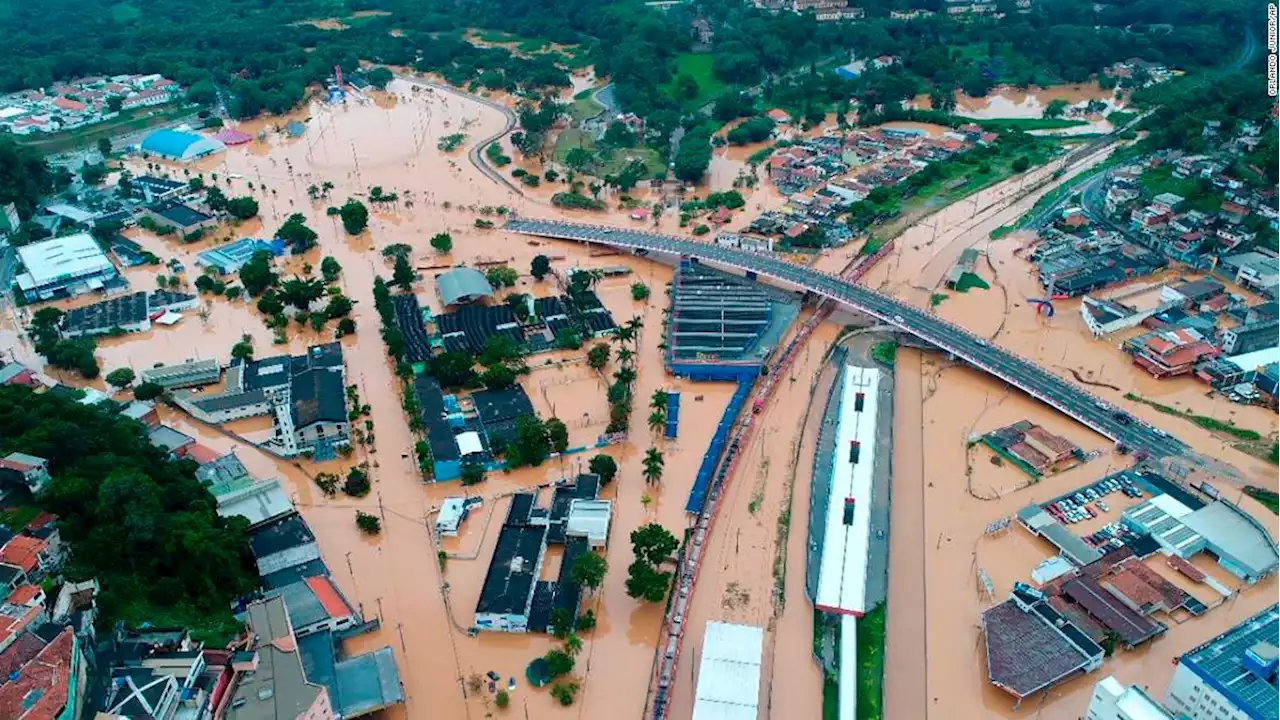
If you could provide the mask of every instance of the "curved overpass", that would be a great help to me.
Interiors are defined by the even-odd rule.
[[[838,277],[767,254],[760,254],[677,237],[614,227],[546,220],[511,218],[504,228],[513,233],[692,257],[708,262],[747,271],[808,290],[874,317],[884,323],[919,338],[1028,393],[1114,441],[1156,457],[1179,456],[1189,452],[1187,445],[1026,359],[991,344],[969,332],[913,306]]]

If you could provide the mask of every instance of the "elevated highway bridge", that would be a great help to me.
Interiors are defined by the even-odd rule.
[[[1190,453],[1188,445],[1094,395],[1079,386],[1044,369],[1032,361],[994,345],[960,327],[906,303],[874,291],[849,280],[764,253],[756,253],[672,236],[625,228],[549,220],[511,218],[504,226],[508,232],[538,237],[598,244],[648,253],[693,257],[708,263],[740,270],[805,290],[871,316],[885,324],[916,337],[1016,387],[1117,443],[1155,458],[1184,456]]]

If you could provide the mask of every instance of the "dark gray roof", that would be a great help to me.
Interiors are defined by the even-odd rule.
[[[437,276],[437,289],[443,303],[447,305],[470,302],[481,297],[492,296],[493,291],[484,274],[474,268],[460,267]]]
[[[355,717],[405,701],[393,651],[390,647],[383,647],[370,653],[366,653],[338,662],[335,667],[338,708],[343,717]]]
[[[446,411],[444,405],[441,387],[436,379],[425,374],[414,377],[414,390],[419,406],[422,420],[433,460],[439,462],[459,459],[460,453],[453,430],[444,417]]]
[[[293,422],[296,429],[300,429],[317,422],[346,422],[348,418],[345,403],[345,389],[341,374],[332,370],[324,369],[309,369],[296,376],[291,385]]]
[[[138,292],[69,310],[63,318],[61,326],[65,331],[84,332],[107,329],[137,323],[147,319],[149,312],[147,294],[143,292]]]
[[[167,426],[161,425],[149,432],[149,439],[152,444],[165,450],[171,452],[187,445],[195,442],[194,438]]]
[[[545,525],[536,526],[527,524],[530,509],[537,496],[527,493],[513,494],[506,521],[499,533],[476,608],[476,613],[500,613],[523,614],[528,607],[536,577],[537,563],[542,551],[547,529]]]
[[[314,543],[315,536],[300,515],[292,515],[274,523],[267,525],[252,532],[249,539],[252,551],[256,557],[261,558],[298,546]]]
[[[248,476],[248,472],[244,465],[234,453],[228,453],[216,459],[197,468],[195,475],[198,480],[207,485],[230,482]]]
[[[267,591],[280,589],[306,578],[319,575],[329,575],[329,570],[322,559],[315,559],[300,564],[263,575],[261,579],[263,589]]]
[[[5,564],[0,564],[0,585],[7,586],[11,584],[16,578],[20,576],[23,572],[20,568]]]
[[[196,226],[209,220],[213,217],[178,201],[169,201],[151,208],[154,213],[182,228]]]

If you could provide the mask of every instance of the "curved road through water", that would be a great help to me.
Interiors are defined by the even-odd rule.
[[[512,218],[504,225],[507,231],[526,235],[582,242],[693,258],[754,273],[801,288],[843,304],[934,345],[1020,389],[1072,417],[1115,442],[1157,458],[1187,456],[1192,452],[1184,443],[1035,364],[916,307],[830,274],[763,254],[758,254],[682,238],[621,228],[558,221]]]
[[[510,133],[514,128],[518,120],[516,115],[511,109],[500,103],[485,97],[466,92],[449,85],[434,82],[411,76],[398,75],[397,78],[411,84],[444,92],[482,104],[503,114],[504,126],[500,131],[471,145],[468,151],[468,159],[478,170],[494,181],[504,186],[519,195],[523,195],[522,190],[485,161],[481,153],[485,147]]]

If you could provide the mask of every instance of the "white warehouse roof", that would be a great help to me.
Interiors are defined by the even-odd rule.
[[[65,278],[89,275],[111,269],[111,262],[90,233],[78,233],[30,244],[17,249],[18,255],[35,287],[41,287]]]
[[[693,720],[757,720],[764,632],[763,628],[711,621],[707,623],[703,641],[701,661],[699,665],[694,708],[692,716]]]

